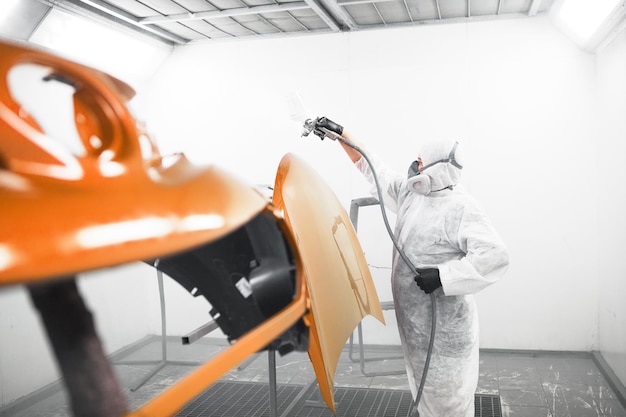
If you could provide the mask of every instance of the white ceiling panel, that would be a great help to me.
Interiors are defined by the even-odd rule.
[[[554,0],[53,0],[24,0],[25,3],[37,3],[39,8],[32,6],[22,15],[36,21],[47,8],[59,8],[82,16],[120,25],[172,45],[178,45],[235,38],[299,35],[308,33],[341,32],[386,28],[427,23],[432,24],[531,16],[548,12]],[[21,25],[27,32],[29,25]]]

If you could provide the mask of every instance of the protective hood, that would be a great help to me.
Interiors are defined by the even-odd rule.
[[[459,183],[461,176],[461,172],[463,165],[463,156],[457,141],[449,139],[444,140],[438,139],[424,143],[419,153],[423,166],[422,170],[413,175],[410,168],[407,185],[412,191],[425,195],[429,195],[430,193],[452,188]]]

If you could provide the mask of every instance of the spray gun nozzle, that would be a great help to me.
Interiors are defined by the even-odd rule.
[[[301,137],[307,136],[312,132],[313,132],[322,139],[327,138],[334,140],[340,139],[342,136],[324,127],[317,127],[317,125],[319,118],[314,119],[307,119],[304,123]]]
[[[314,119],[306,119],[303,125],[303,128],[301,137],[303,137],[307,136],[312,132],[314,131],[316,124],[318,119],[316,118]]]

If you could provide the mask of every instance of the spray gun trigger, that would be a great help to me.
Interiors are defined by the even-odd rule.
[[[323,127],[319,127],[321,128],[316,129],[316,133],[319,132],[324,136],[319,135],[317,135],[322,137],[322,139],[327,137],[331,139],[331,140],[335,140],[339,139],[342,135],[339,135],[335,132]]]

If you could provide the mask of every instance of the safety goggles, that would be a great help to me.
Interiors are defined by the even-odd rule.
[[[420,174],[420,173],[433,166],[442,163],[450,163],[457,168],[461,169],[464,167],[456,160],[455,155],[458,144],[456,141],[453,147],[449,154],[448,158],[436,161],[424,166],[419,171],[419,164],[417,160],[413,161],[410,166],[408,170],[408,178],[410,178]]]

